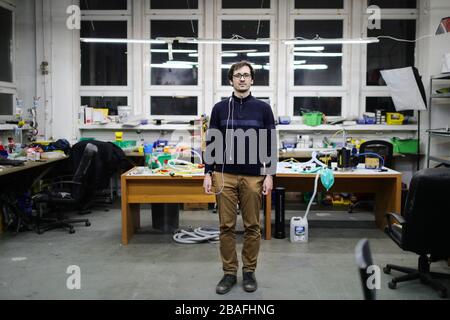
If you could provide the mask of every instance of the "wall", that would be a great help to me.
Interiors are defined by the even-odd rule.
[[[428,0],[421,3],[421,21],[420,36],[433,35],[433,36],[420,41],[418,45],[421,54],[418,66],[425,88],[428,98],[429,96],[429,80],[431,75],[441,74],[442,60],[443,53],[450,53],[450,33],[435,36],[436,29],[442,18],[450,16],[450,2],[447,0]],[[432,110],[432,127],[436,128],[449,126],[450,121],[450,107],[447,100],[447,105],[438,105],[435,99]],[[425,154],[427,147],[428,137],[426,131],[428,124],[429,111],[421,112],[421,130],[422,150]],[[432,152],[438,152],[441,154],[450,154],[450,145],[445,140],[433,138],[431,148]],[[422,163],[423,168],[427,163]]]

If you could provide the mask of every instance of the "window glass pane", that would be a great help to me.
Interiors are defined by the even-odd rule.
[[[369,0],[368,3],[369,7],[371,5],[376,5],[380,7],[381,8],[417,8],[417,1],[415,0]]]
[[[318,111],[323,112],[327,116],[340,116],[342,107],[342,97],[294,97],[294,116],[301,116],[303,111]]]
[[[106,0],[108,1],[102,0],[80,0],[80,9],[83,10],[126,10],[127,8],[127,0]]]
[[[153,9],[198,9],[198,0],[169,0],[171,1],[163,0],[150,0],[150,8]]]
[[[9,82],[13,82],[12,75],[12,71],[13,67],[12,60],[12,40],[12,11],[6,9],[0,6],[0,70],[0,81]]]
[[[224,9],[245,8],[270,8],[270,0],[248,0],[242,1],[244,0],[222,0],[222,8]]]
[[[0,115],[13,115],[13,96],[12,94],[0,93]]]
[[[152,96],[151,99],[151,115],[197,115],[197,110],[198,106],[197,97],[175,96],[176,97],[158,96]]]
[[[118,114],[117,107],[120,106],[126,106],[128,103],[128,98],[126,97],[104,97],[94,96],[86,97],[88,96],[84,96],[82,97],[81,98],[81,105],[85,106],[86,105],[90,107],[97,108],[105,108],[109,109],[108,114],[111,115],[116,115]]]
[[[342,85],[342,45],[337,44],[331,45],[320,45],[316,46],[306,45],[296,45],[294,49],[294,86],[337,86]],[[343,38],[343,20],[295,20],[295,37],[299,37],[307,39],[312,39],[318,36],[322,38]]]
[[[91,85],[101,85],[106,86],[110,85],[123,86],[127,85],[127,44],[93,43],[89,43],[81,42],[81,84],[86,86]],[[80,37],[91,38],[127,38],[127,21],[81,21]]]
[[[232,64],[244,60],[250,61],[255,71],[254,86],[269,86],[270,52],[270,45],[248,44],[223,44],[221,53],[222,59],[222,85],[229,86],[229,81],[227,77],[228,71]],[[248,21],[222,20],[222,38],[227,39],[232,38],[234,34],[247,39],[270,38],[270,20],[252,20]]]
[[[375,110],[382,110],[386,112],[397,112],[395,108],[395,106],[391,97],[366,97],[366,112],[375,112]],[[404,111],[398,112],[406,115],[413,116],[414,114],[413,110],[408,110],[410,111]]]
[[[381,38],[379,43],[372,43],[367,45],[367,85],[386,85],[379,71],[385,69],[390,69],[414,66],[414,60],[415,42],[396,41],[391,39]],[[381,29],[368,30],[368,37],[389,36],[401,39],[406,39],[411,40],[415,39],[416,31],[416,20],[381,20]]]
[[[344,8],[344,1],[342,0],[295,0],[295,8],[298,9],[340,9]]]
[[[167,44],[151,44],[151,85],[198,85],[198,44],[179,43],[175,41],[172,46],[172,50],[173,59],[170,59]],[[151,38],[155,39],[159,37],[176,37],[178,36],[192,38],[198,38],[198,20],[151,20]]]

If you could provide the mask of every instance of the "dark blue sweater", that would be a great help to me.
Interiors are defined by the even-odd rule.
[[[211,144],[218,147],[222,142],[222,150],[216,148],[212,155],[221,160],[208,163],[207,157],[205,157],[205,173],[212,171],[222,172],[222,163],[226,162],[223,171],[228,173],[250,175],[260,175],[264,173],[261,169],[263,166],[262,160],[259,154],[260,139],[262,134],[266,134],[267,141],[267,150],[264,150],[264,154],[271,157],[271,148],[277,152],[276,143],[276,139],[271,138],[271,130],[275,130],[275,125],[274,116],[271,107],[266,103],[257,99],[250,95],[244,98],[240,98],[234,95],[217,103],[213,108],[210,119],[209,129],[216,129],[220,130],[221,136],[221,141],[217,141],[214,136],[211,140],[213,130],[208,130],[207,139],[207,148],[205,155],[210,151],[214,149]],[[245,133],[249,134],[256,133],[256,140],[248,137],[244,137]],[[225,142],[223,139],[228,128],[229,133]],[[231,132],[235,133],[234,140],[231,136]],[[266,167],[270,167],[270,162],[266,163]],[[225,147],[227,158],[224,157]],[[259,131],[259,129],[265,129],[268,131]],[[245,151],[245,158],[242,151]]]

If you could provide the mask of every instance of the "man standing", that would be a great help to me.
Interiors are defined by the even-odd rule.
[[[233,93],[231,97],[216,104],[211,113],[207,142],[207,154],[213,144],[211,137],[214,131],[218,133],[214,143],[221,146],[215,149],[214,161],[206,161],[204,187],[206,193],[215,193],[218,207],[220,227],[220,251],[224,275],[216,287],[216,293],[221,294],[227,293],[237,281],[238,263],[236,248],[235,230],[237,215],[237,205],[240,209],[245,228],[242,254],[243,270],[243,287],[246,292],[254,292],[257,288],[255,273],[261,237],[260,224],[260,213],[262,198],[262,194],[270,196],[273,186],[272,175],[276,169],[276,138],[274,116],[271,108],[268,104],[253,97],[250,91],[255,75],[252,65],[245,60],[232,65],[228,73],[228,79],[233,88]]]

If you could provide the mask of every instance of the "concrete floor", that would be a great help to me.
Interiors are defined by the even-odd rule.
[[[120,209],[116,207],[108,212],[96,211],[86,216],[93,222],[89,228],[79,224],[74,235],[60,229],[39,235],[33,232],[7,233],[0,235],[0,299],[194,299],[273,299],[277,300],[304,299],[330,299],[335,300],[362,299],[362,289],[354,257],[354,248],[358,240],[364,237],[369,239],[374,262],[382,268],[387,263],[416,267],[417,255],[403,252],[383,233],[374,227],[372,214],[358,213],[351,215],[344,212],[311,213],[310,241],[306,244],[290,243],[288,231],[286,239],[262,240],[256,276],[260,287],[253,293],[245,293],[241,286],[241,274],[238,275],[238,283],[227,295],[216,295],[215,286],[222,276],[218,245],[209,243],[188,245],[175,243],[169,235],[161,233],[151,228],[151,212],[148,206],[141,210],[142,232],[136,234],[128,246],[121,246],[121,228]],[[388,288],[387,283],[392,276],[381,273],[381,288],[377,293],[377,299],[439,299],[435,291],[417,281],[401,284],[394,291]],[[210,211],[180,211],[180,228],[206,226],[217,226],[218,216]],[[81,274],[81,290],[68,290],[65,284],[70,274],[65,272],[70,265],[79,265]],[[445,261],[433,264],[433,270],[449,273],[450,269]],[[330,228],[335,217],[340,217],[340,228]],[[290,211],[285,214],[287,219],[300,211]],[[238,250],[241,250],[242,236],[238,233]],[[237,228],[242,231],[241,216]],[[450,288],[449,280],[445,280],[444,284]],[[391,275],[399,275],[394,270]]]

